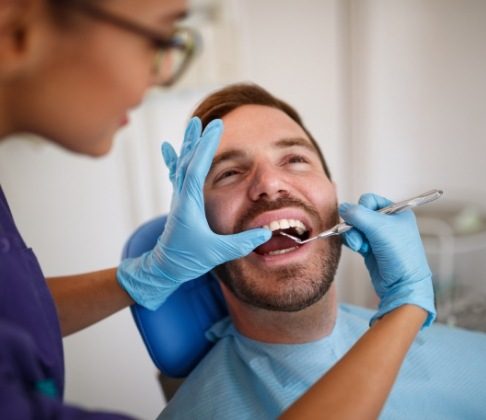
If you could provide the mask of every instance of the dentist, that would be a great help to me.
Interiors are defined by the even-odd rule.
[[[89,413],[63,403],[64,373],[62,337],[80,330],[136,302],[154,310],[183,282],[193,279],[222,263],[245,255],[270,238],[270,232],[262,228],[226,236],[214,234],[205,221],[202,188],[222,128],[221,121],[214,121],[201,133],[190,124],[180,156],[165,156],[173,175],[174,192],[166,229],[153,250],[136,259],[122,261],[119,267],[86,274],[46,279],[34,254],[17,230],[5,196],[0,188],[0,410],[2,418],[22,419],[33,418],[124,418],[119,414]],[[89,156],[102,156],[110,150],[115,132],[126,122],[127,112],[139,104],[146,89],[153,85],[171,86],[188,67],[197,45],[196,38],[191,30],[177,27],[177,23],[187,13],[185,0],[108,0],[101,2],[93,0],[0,0],[0,139],[20,132],[37,134],[70,151]],[[398,356],[385,375],[392,379],[410,340],[405,340],[393,352]],[[424,314],[420,314],[408,336],[412,338],[423,322]],[[380,399],[389,392],[386,387],[379,390]]]
[[[70,151],[90,156],[102,156],[110,150],[115,132],[125,123],[127,112],[139,104],[146,89],[154,85],[168,86],[174,83],[188,66],[197,45],[194,33],[176,25],[187,12],[184,0],[145,1],[123,0],[99,2],[87,0],[1,0],[0,5],[0,138],[26,132],[40,135]],[[197,182],[205,178],[197,162],[206,162],[199,156],[187,169],[187,182],[174,196],[168,226],[154,250],[137,259],[124,261],[118,268],[60,278],[45,279],[37,259],[18,231],[4,195],[0,188],[0,408],[3,418],[74,418],[81,415],[79,409],[63,406],[64,371],[62,337],[86,327],[135,302],[152,309],[156,308],[183,282],[199,276],[221,263],[247,254],[270,237],[270,233],[262,228],[229,236],[214,235],[207,226],[197,191]],[[199,136],[202,145],[218,134],[219,122]],[[198,151],[199,155],[207,154],[202,146]],[[202,250],[198,243],[206,244]]]

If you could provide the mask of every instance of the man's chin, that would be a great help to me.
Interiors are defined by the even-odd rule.
[[[335,268],[322,266],[324,260],[316,259],[306,264],[265,264],[265,269],[258,268],[245,259],[226,264],[215,269],[217,276],[238,300],[254,307],[272,311],[289,312],[296,312],[304,309],[319,301],[328,291],[334,278]]]

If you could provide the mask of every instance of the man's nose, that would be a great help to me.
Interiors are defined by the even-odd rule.
[[[273,200],[282,197],[287,197],[290,193],[290,189],[284,177],[277,168],[273,167],[270,165],[265,165],[258,168],[255,172],[249,190],[249,196],[251,200],[256,201],[262,199]]]

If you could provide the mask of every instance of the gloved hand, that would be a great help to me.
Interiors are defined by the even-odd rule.
[[[364,257],[366,266],[371,276],[373,285],[380,299],[378,311],[372,318],[371,323],[397,307],[407,304],[414,304],[428,311],[428,317],[422,328],[429,326],[435,318],[434,296],[432,282],[432,275],[427,262],[424,250],[413,211],[408,210],[398,214],[385,215],[375,211],[391,204],[388,199],[372,194],[363,194],[359,201],[359,205],[352,205],[348,203],[341,204],[339,208],[341,217],[354,228],[342,235],[345,244],[354,251],[358,252]]]
[[[268,229],[258,228],[231,235],[220,235],[213,232],[209,226],[205,215],[203,189],[205,180],[219,143],[223,128],[222,120],[213,120],[201,134],[202,126],[199,118],[193,118],[187,127],[179,159],[172,147],[167,143],[162,144],[162,153],[166,164],[169,169],[173,190],[171,207],[164,230],[153,250],[148,252],[138,258],[123,260],[117,271],[118,281],[136,302],[145,307],[154,310],[161,305],[170,294],[183,282],[197,278],[222,263],[245,256],[272,237]]]

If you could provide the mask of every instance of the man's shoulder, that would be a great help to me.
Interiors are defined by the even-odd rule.
[[[438,324],[434,324],[429,328],[419,333],[407,355],[381,418],[416,418],[420,416],[437,419],[476,418],[484,418],[484,402],[486,395],[484,388],[484,379],[486,375],[486,334]]]
[[[484,369],[486,366],[484,354],[486,354],[486,334],[483,332],[468,330],[457,327],[437,323],[419,334],[415,342],[419,345],[426,344],[426,348],[428,353],[432,352],[436,354],[431,357],[438,360],[442,354],[451,361],[454,360],[458,361],[460,366],[468,366],[469,362],[473,363],[480,360]],[[482,371],[486,374],[486,370]]]
[[[472,331],[436,323],[419,333],[411,347],[403,364],[398,378],[382,414],[381,418],[415,418],[422,417],[442,419],[457,418],[482,418],[486,395],[483,384],[486,376],[486,334],[482,332]],[[340,310],[349,328],[353,329],[363,323],[367,324],[373,313],[372,310],[351,305],[341,305]]]

